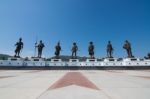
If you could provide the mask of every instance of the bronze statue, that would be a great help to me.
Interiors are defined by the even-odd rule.
[[[73,46],[71,52],[72,50],[72,58],[76,58],[77,53],[78,49],[78,47],[76,43],[74,41]]]
[[[112,57],[113,52],[113,48],[111,42],[112,41],[108,41],[107,48],[107,56],[108,58],[112,58],[113,56]]]
[[[21,37],[19,40],[20,41],[16,43],[15,46],[16,46],[15,53],[14,57],[20,57],[20,53],[23,48],[23,44],[22,39]]]
[[[148,53],[148,59],[150,59],[150,53]]]
[[[59,58],[60,53],[61,49],[60,43],[59,41],[55,47],[55,52],[56,58]]]
[[[150,59],[150,53],[148,53],[147,56],[143,57],[146,59]]]
[[[42,51],[45,46],[44,43],[43,44],[41,39],[39,43],[36,47],[38,48],[38,58],[41,58],[42,54]]]
[[[91,59],[94,59],[94,47],[93,42],[90,42],[89,44],[88,51]]]
[[[123,46],[124,50],[125,48],[127,52],[129,58],[132,58],[133,57],[132,52],[132,50],[130,42],[127,40],[126,40],[124,45]]]

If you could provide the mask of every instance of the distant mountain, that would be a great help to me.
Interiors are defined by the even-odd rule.
[[[0,54],[0,60],[6,60],[10,57],[12,57],[12,56],[4,54]]]

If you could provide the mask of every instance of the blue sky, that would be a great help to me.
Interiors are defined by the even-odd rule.
[[[150,36],[150,0],[0,0],[0,53],[4,53],[14,55],[15,43],[19,37],[23,37],[24,47],[22,54],[24,56],[34,56],[34,44],[37,38],[45,43],[45,47],[43,51],[43,55],[47,57],[53,56],[54,52],[54,47],[59,40],[61,42],[62,50],[61,54],[66,55],[70,55],[71,51],[70,50],[73,42],[77,42],[79,49],[78,55],[83,56],[88,56],[87,48],[89,41],[93,41],[95,45],[95,53],[97,57],[106,57],[106,45],[109,39],[111,40],[114,48],[114,57],[126,57],[126,52],[122,47],[125,40],[129,40],[132,44],[133,54],[138,57],[142,57],[147,54],[150,50],[150,44],[149,40]]]

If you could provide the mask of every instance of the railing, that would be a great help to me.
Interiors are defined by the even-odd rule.
[[[107,58],[102,60],[100,59],[88,59],[85,61],[81,61],[78,59],[71,59],[68,61],[63,61],[60,59],[51,59],[50,61],[46,61],[43,59],[38,58],[34,59],[25,60],[17,58],[18,59],[16,59],[12,58],[14,59],[4,60],[0,60],[0,66],[150,66],[150,60],[146,59],[146,60],[144,59],[142,60],[138,58],[125,58],[118,61],[118,59],[116,58]],[[102,61],[97,61],[100,60]]]

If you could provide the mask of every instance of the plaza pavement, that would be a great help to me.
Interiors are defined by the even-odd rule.
[[[150,99],[150,70],[0,70],[0,99]]]

